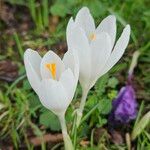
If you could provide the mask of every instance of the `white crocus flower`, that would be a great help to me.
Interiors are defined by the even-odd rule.
[[[116,36],[116,20],[115,16],[111,15],[107,17],[99,24],[97,28],[95,26],[94,20],[90,13],[88,8],[84,7],[78,12],[78,13],[74,21],[72,18],[69,21],[67,28],[67,41],[69,49],[73,49],[77,51],[78,53],[80,67],[79,80],[82,87],[83,93],[82,99],[81,100],[81,104],[78,113],[79,118],[77,124],[78,125],[80,121],[88,92],[95,83],[99,77],[100,77],[109,71],[119,60],[123,54],[128,44],[130,35],[130,25],[126,25],[120,37],[115,44]]]
[[[78,80],[79,72],[79,67],[78,58],[74,53],[73,55],[73,51],[68,51],[64,56],[63,60],[62,61],[58,55],[57,55],[52,51],[47,52],[44,56],[43,59],[36,51],[29,49],[27,49],[24,55],[24,59],[25,67],[28,79],[32,87],[36,93],[38,95],[41,102],[46,108],[50,110],[58,116],[60,120],[62,126],[62,130],[66,149],[72,149],[72,146],[71,141],[67,133],[64,116],[67,108],[71,102],[73,98],[77,84]]]

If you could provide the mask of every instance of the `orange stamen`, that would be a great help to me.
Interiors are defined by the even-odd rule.
[[[56,79],[56,64],[54,63],[48,63],[45,65],[46,67],[51,73],[53,79]]]
[[[90,41],[91,40],[95,40],[96,38],[96,34],[95,33],[91,33],[89,36]]]

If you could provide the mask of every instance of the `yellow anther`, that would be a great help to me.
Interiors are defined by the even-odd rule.
[[[91,40],[95,40],[96,38],[96,34],[95,33],[91,33],[89,36],[90,41]]]
[[[51,73],[53,79],[56,79],[56,64],[54,63],[47,63],[45,66]]]

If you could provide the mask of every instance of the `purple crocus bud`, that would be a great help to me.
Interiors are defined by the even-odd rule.
[[[127,81],[127,85],[121,88],[121,89],[117,97],[112,103],[112,110],[109,117],[109,123],[112,124],[124,123],[125,124],[129,122],[131,120],[135,119],[137,115],[137,103],[135,93],[132,82],[134,70],[135,66],[136,68],[138,58],[140,54],[140,52],[139,51],[135,51],[133,55],[132,61],[129,69]]]
[[[137,112],[137,103],[135,97],[135,92],[132,86],[133,85],[127,85],[124,87],[122,87],[119,93],[117,98],[114,100],[113,101],[113,108],[111,113],[110,116],[111,121],[118,121],[122,123],[127,123],[131,120],[136,118]]]

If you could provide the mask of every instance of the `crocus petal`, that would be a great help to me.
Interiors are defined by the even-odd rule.
[[[107,62],[102,73],[102,75],[104,74],[112,68],[119,60],[122,56],[128,44],[130,35],[130,25],[126,25],[126,26],[117,42],[114,48],[114,49],[111,54],[110,57]]]
[[[39,54],[37,54],[39,53],[31,49],[27,49],[24,54],[24,62],[27,75],[29,82],[31,86],[35,91],[37,93],[39,88],[40,80],[41,82],[40,68],[41,58]]]
[[[59,81],[61,82],[65,89],[68,96],[68,99],[71,101],[73,98],[76,86],[75,78],[73,72],[72,73],[71,69],[68,69],[66,70],[62,73]]]
[[[75,21],[76,24],[83,28],[83,29],[86,33],[87,37],[88,36],[95,31],[95,25],[94,20],[90,13],[89,9],[86,7],[84,7],[80,9],[76,16]]]
[[[118,120],[122,122],[122,123],[126,123],[133,119],[135,119],[137,114],[137,103],[135,97],[135,93],[133,88],[132,85],[127,85],[124,87],[122,87],[117,97],[113,102],[113,108],[110,116],[112,121],[118,121]]]
[[[80,70],[80,74],[79,79],[82,87],[83,86],[89,86],[86,84],[90,84],[88,82],[90,78],[91,70],[91,52],[88,40],[83,29],[77,26],[71,30],[73,31],[71,32],[69,32],[67,40],[68,45],[68,49],[74,51],[74,50],[77,51],[79,59]]]
[[[90,46],[91,48],[92,53],[90,54],[92,55],[91,58],[91,65],[92,63],[91,68],[92,68],[91,71],[92,72],[91,75],[91,81],[94,83],[91,83],[91,87],[92,86],[94,85],[96,80],[99,78],[103,68],[107,61],[110,56],[111,52],[111,39],[109,35],[107,34],[109,33],[102,33],[98,35],[97,35],[95,40],[92,41]]]
[[[44,56],[41,62],[40,68],[41,70],[41,75],[43,79],[48,78],[52,78],[52,74],[51,74],[50,70],[47,69],[45,65],[48,63],[55,63],[56,65],[56,79],[60,79],[59,78],[61,74],[64,70],[64,68],[65,68],[63,63],[59,56],[52,51],[48,51]]]
[[[74,21],[72,17],[71,17],[68,22],[66,30],[66,35],[68,35],[71,31],[72,33],[72,29],[76,26]],[[67,38],[68,38],[68,37],[67,36]],[[68,40],[67,39],[67,41],[68,41]]]
[[[67,108],[70,103],[70,99],[68,102],[68,97],[66,91],[61,82],[56,81],[56,80],[49,79],[46,79],[42,80],[42,81],[40,85],[40,89],[38,93],[41,103],[48,109],[49,109],[55,113],[57,115],[61,113],[64,113],[65,112]]]
[[[112,48],[113,48],[116,36],[116,17],[113,15],[109,15],[109,16],[102,20],[102,21],[99,25],[96,30],[96,33],[100,34],[101,32],[105,32],[109,34],[111,38],[111,42]]]
[[[71,69],[74,75],[76,82],[78,82],[79,74],[79,60],[77,54],[77,52],[75,51],[68,50],[64,55],[63,60],[64,64],[67,70],[67,68],[70,68]]]

